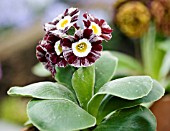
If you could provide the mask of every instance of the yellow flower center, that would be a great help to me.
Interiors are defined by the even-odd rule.
[[[91,24],[89,28],[93,30],[93,33],[100,36],[101,34],[101,29],[98,24],[97,24],[93,22],[91,22]]]
[[[85,57],[90,53],[92,46],[90,42],[88,41],[90,40],[88,40],[84,38],[84,39],[79,40],[79,41],[72,44],[72,48],[74,55],[78,56],[79,57]]]
[[[61,53],[62,52],[62,48],[59,44],[58,49]]]
[[[66,16],[58,22],[56,26],[57,26],[57,29],[65,29],[67,27],[65,26],[70,26],[71,18],[70,16]]]
[[[92,29],[95,35],[96,34],[98,33],[97,27],[94,25],[92,25]]]
[[[61,27],[65,27],[65,26],[69,21],[66,19],[61,22]]]
[[[58,41],[56,42],[54,48],[55,46],[55,51],[57,55],[60,55],[62,52],[62,48],[60,44],[60,41]]]
[[[85,52],[87,48],[87,44],[84,42],[80,42],[82,43],[77,44],[76,49],[77,51],[83,53],[81,52]]]

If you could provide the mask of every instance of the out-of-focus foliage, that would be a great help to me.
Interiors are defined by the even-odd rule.
[[[24,99],[26,100],[20,99],[22,98],[11,97],[7,97],[1,102],[0,109],[1,107],[0,112],[0,118],[7,121],[23,125],[28,118],[27,117],[25,109],[26,109],[26,104],[28,100]]]

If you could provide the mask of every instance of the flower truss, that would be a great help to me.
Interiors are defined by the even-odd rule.
[[[43,39],[39,43],[39,44],[36,49],[36,55],[39,61],[43,63],[47,70],[48,69],[54,76],[56,72],[55,67],[64,67],[68,65],[70,65],[74,67],[86,67],[91,65],[95,63],[96,60],[100,58],[102,49],[102,41],[105,40],[110,40],[112,36],[112,34],[111,36],[112,30],[105,20],[96,18],[90,14],[87,13],[83,14],[84,18],[83,23],[84,21],[84,26],[81,30],[77,24],[78,17],[80,12],[77,8],[68,8],[70,9],[66,9],[64,13],[59,15],[51,22],[47,23],[44,25],[44,29],[46,33]],[[72,26],[75,30],[74,35],[69,35],[69,30]]]

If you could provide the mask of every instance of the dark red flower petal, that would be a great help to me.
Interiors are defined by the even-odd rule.
[[[62,52],[59,56],[55,51],[55,43],[59,41],[60,41],[61,38],[50,33],[47,33],[44,38],[39,44],[36,49],[36,55],[38,60],[43,63],[43,64],[46,68],[47,69],[54,75],[56,72],[55,67],[64,67],[68,64],[67,63],[63,56],[63,54]]]
[[[83,20],[84,26],[87,28],[89,28],[90,24],[91,24],[89,20],[85,21],[86,20]]]
[[[74,11],[70,13],[70,16],[74,16],[75,14],[79,12],[79,11],[80,10],[76,9]]]
[[[83,38],[89,39],[93,32],[92,29],[85,29],[83,33]]]
[[[38,45],[36,48],[36,55],[37,59],[41,62],[46,62],[47,61],[45,55],[46,55],[46,51],[44,50],[42,46]]]
[[[112,32],[113,30],[108,28],[102,28],[102,33],[107,34],[113,33]]]
[[[72,44],[71,40],[69,38],[65,38],[63,39],[61,45],[62,43],[62,46],[71,48]]]

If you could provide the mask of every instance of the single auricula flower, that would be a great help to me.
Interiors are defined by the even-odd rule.
[[[84,15],[83,13],[83,18],[84,16],[85,20],[83,20],[84,24],[85,27],[89,29],[92,29],[94,34],[100,37],[104,40],[110,40],[112,36],[112,34],[111,36],[112,31],[111,27],[108,25],[106,21],[102,19],[100,20],[91,15],[92,14],[85,13]]]
[[[59,15],[60,16],[58,16],[51,22],[47,23],[44,25],[44,29],[46,32],[50,32],[56,35],[60,35],[58,36],[65,34],[69,28],[75,24],[77,22],[79,13],[80,13],[78,9],[76,8],[68,8],[70,9],[66,9],[64,13]]]
[[[43,40],[39,42],[39,44],[36,49],[36,53],[37,59],[45,65],[46,69],[47,69],[54,75],[56,72],[55,68],[56,66],[59,67],[64,67],[68,64],[67,63],[64,58],[63,55],[62,49],[61,46],[61,38],[52,34],[53,33],[47,33],[43,39]]]
[[[86,67],[91,65],[100,57],[102,49],[102,42],[100,38],[96,35],[94,34],[92,29],[83,29],[85,30],[80,30],[76,31],[76,32],[73,38],[73,36],[68,36],[68,37],[63,39],[62,44],[63,55],[65,59],[68,63],[69,64],[75,67]]]

